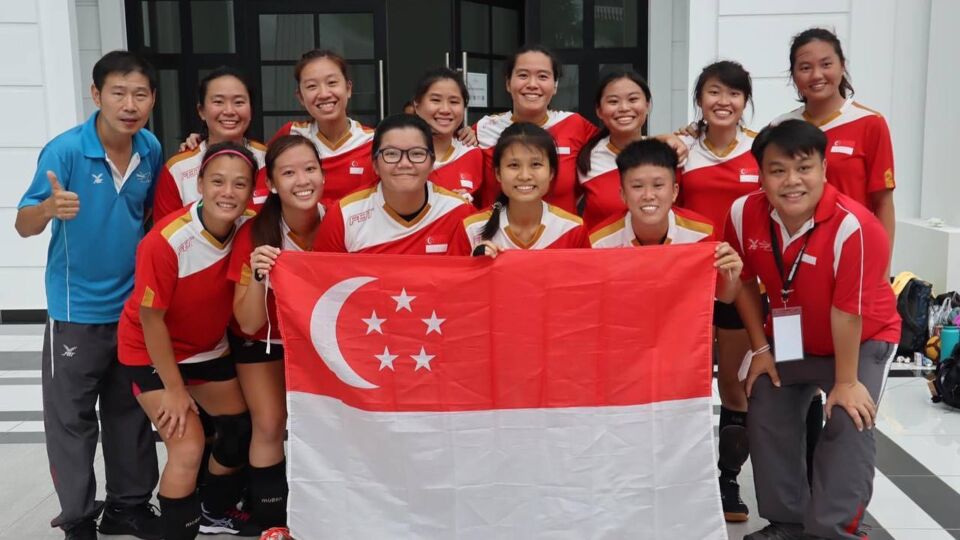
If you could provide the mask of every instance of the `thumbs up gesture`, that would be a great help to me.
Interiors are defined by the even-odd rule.
[[[65,190],[60,184],[56,175],[53,171],[47,171],[46,175],[50,183],[52,192],[50,196],[44,201],[47,215],[53,218],[57,218],[63,220],[71,220],[75,218],[79,211],[79,198],[76,193]]]

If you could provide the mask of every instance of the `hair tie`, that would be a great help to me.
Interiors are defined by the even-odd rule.
[[[493,203],[492,207],[493,211],[498,212],[502,210],[503,206],[503,204],[499,201],[497,201]]]
[[[251,168],[255,169],[257,168],[248,157],[239,151],[227,148],[218,151],[212,154],[205,156],[200,166],[200,170],[204,170],[209,162],[213,159],[219,156],[229,154],[235,155],[241,157]]]

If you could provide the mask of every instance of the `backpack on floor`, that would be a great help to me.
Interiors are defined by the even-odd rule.
[[[956,408],[960,408],[960,344],[957,344],[952,352],[943,351],[941,360],[938,364],[936,370],[935,377],[933,382],[937,392],[939,400],[946,404]]]
[[[932,294],[932,285],[907,272],[903,272],[897,276],[894,282],[894,289],[897,293],[897,310],[902,320],[902,327],[901,338],[897,354],[903,356],[911,357],[915,353],[924,351],[928,337],[928,324]]]

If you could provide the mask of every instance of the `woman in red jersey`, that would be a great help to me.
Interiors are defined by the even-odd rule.
[[[488,256],[495,257],[501,251],[510,249],[587,248],[585,229],[581,218],[544,201],[557,172],[559,162],[556,147],[550,133],[538,126],[525,122],[517,122],[505,128],[493,151],[493,162],[500,191],[496,201],[490,209],[464,219],[451,247],[451,255],[469,255],[479,248]]]
[[[252,417],[252,432],[249,456],[249,478],[247,502],[253,521],[264,527],[284,526],[286,522],[287,483],[285,474],[284,445],[286,417],[284,354],[277,321],[275,297],[266,280],[281,251],[309,251],[323,216],[323,208],[319,203],[325,185],[319,155],[313,143],[301,135],[284,135],[272,141],[266,153],[268,197],[259,213],[238,231],[232,252],[228,277],[235,285],[233,312],[238,328],[232,326],[229,336],[238,378]]]
[[[469,101],[469,93],[460,74],[448,68],[439,68],[425,73],[418,83],[413,100],[415,111],[431,128],[436,159],[430,179],[437,185],[460,194],[472,202],[475,194],[480,188],[483,177],[483,156],[481,150],[475,146],[466,145],[455,137],[463,124],[465,109]]]
[[[576,212],[577,184],[576,159],[581,149],[598,129],[578,113],[550,110],[549,105],[556,93],[561,75],[561,65],[559,59],[549,50],[541,46],[534,45],[522,47],[505,62],[505,86],[512,99],[512,111],[485,116],[474,126],[480,147],[484,153],[484,187],[481,194],[482,205],[490,205],[496,198],[499,187],[493,165],[493,151],[502,132],[514,122],[527,122],[540,126],[549,132],[556,143],[559,161],[551,188],[546,197],[546,201],[568,212]]]
[[[350,253],[445,254],[458,224],[475,209],[459,195],[438,186],[429,180],[435,158],[431,129],[424,120],[416,116],[400,114],[385,118],[378,126],[372,143],[373,165],[379,180],[374,186],[354,192],[330,206],[314,242],[315,251]]]
[[[199,199],[200,195],[197,186],[198,169],[208,147],[221,142],[228,141],[243,145],[255,156],[259,168],[263,167],[266,148],[261,142],[245,138],[252,116],[251,94],[245,76],[235,68],[224,66],[212,71],[199,82],[197,110],[203,124],[203,129],[192,149],[185,150],[171,157],[160,172],[155,189],[153,211],[154,221],[158,221],[167,215]],[[260,176],[249,205],[256,209],[266,197],[266,189]]]
[[[678,172],[680,206],[702,214],[718,227],[724,223],[734,201],[740,197],[759,189],[759,168],[750,150],[756,133],[745,128],[743,116],[747,106],[752,103],[752,83],[750,75],[738,62],[720,61],[704,67],[697,80],[693,95],[696,108],[700,115],[696,122],[697,137],[683,136],[682,140],[689,148],[688,159]],[[714,310],[718,366],[718,387],[721,400],[719,447],[720,491],[726,520],[739,523],[748,519],[749,510],[740,497],[737,477],[748,455],[746,432],[747,398],[737,375],[742,359],[749,349],[749,339],[734,306],[717,301]]]
[[[790,50],[790,70],[793,82],[804,105],[775,120],[774,124],[793,118],[805,120],[820,128],[827,136],[827,180],[841,192],[849,196],[872,211],[883,224],[892,245],[895,231],[895,214],[893,192],[895,186],[892,143],[888,125],[881,114],[853,100],[854,91],[847,72],[846,60],[839,40],[833,32],[822,28],[810,28],[793,37]]]
[[[230,251],[236,229],[242,224],[258,167],[254,156],[244,147],[228,141],[209,146],[198,171],[201,200],[162,219],[146,236],[138,247],[134,291],[125,305],[118,328],[119,359],[142,408],[155,425],[165,445],[168,458],[161,477],[158,495],[166,539],[193,539],[199,531],[256,534],[260,531],[235,509],[242,493],[244,479],[241,472],[247,461],[251,421],[238,382],[225,331],[232,314],[233,285],[226,279]],[[198,404],[211,415],[216,434],[208,464],[203,462],[205,436],[198,416]],[[199,498],[196,493],[198,471],[202,465],[207,470]]]

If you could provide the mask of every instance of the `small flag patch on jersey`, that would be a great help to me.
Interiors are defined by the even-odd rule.
[[[570,147],[566,146],[561,146],[556,148],[559,155],[568,155],[572,152],[571,151]]]
[[[740,168],[740,182],[745,183],[755,183],[759,182],[759,169],[755,168]]]
[[[364,172],[364,168],[362,167],[350,167],[349,172],[353,175],[362,175]]]
[[[801,257],[801,262],[807,263],[812,265],[816,265],[817,259],[816,257],[812,255],[807,253],[803,253]]]
[[[833,143],[830,149],[830,153],[840,153],[848,155],[852,155],[854,150],[855,145],[855,141],[849,140],[838,140]]]

